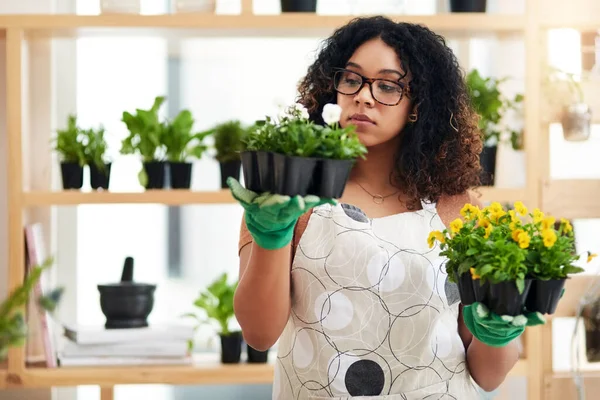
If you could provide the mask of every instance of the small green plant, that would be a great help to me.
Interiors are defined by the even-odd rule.
[[[230,327],[230,322],[234,315],[234,308],[233,304],[235,292],[237,288],[238,282],[228,283],[228,273],[223,273],[209,285],[206,291],[200,293],[199,297],[193,302],[194,306],[203,310],[207,318],[202,318],[195,313],[190,313],[184,314],[184,317],[192,318],[198,322],[196,329],[203,324],[207,324],[214,320],[219,326],[219,334],[223,336],[227,336],[231,334]],[[191,341],[188,346],[193,347],[193,343]]]
[[[77,123],[77,116],[73,114],[68,115],[67,127],[57,131],[57,136],[54,141],[54,150],[59,153],[61,161],[67,163],[76,163],[82,166],[84,166],[86,162],[86,153],[87,137],[83,134]]]
[[[244,149],[244,139],[247,131],[238,120],[233,120],[222,123],[216,126],[212,131],[216,153],[215,157],[218,162],[223,163],[240,160],[240,154]]]
[[[327,104],[324,109],[323,116],[326,123],[323,127],[308,120],[308,113],[303,106],[297,104],[284,111],[277,122],[268,117],[263,121],[258,121],[255,129],[251,130],[245,142],[248,150],[260,150],[286,154],[292,156],[325,158],[332,159],[354,159],[365,156],[367,149],[360,141],[355,132],[355,128],[352,124],[342,129],[339,124],[339,120],[341,111],[337,105]]]
[[[541,280],[554,279],[564,279],[570,274],[584,271],[574,263],[580,258],[576,253],[573,233],[569,221],[563,219],[558,225],[554,217],[546,216],[537,208],[531,214],[522,202],[516,202],[513,209],[506,211],[499,203],[495,202],[482,210],[468,203],[461,211],[463,218],[458,218],[450,223],[449,230],[431,232],[427,242],[431,248],[436,241],[440,242],[441,255],[447,257],[446,270],[451,281],[456,282],[456,276],[468,273],[475,279],[481,279],[484,284],[487,280],[493,284],[508,281],[514,281],[521,294],[524,289],[525,278],[532,278]],[[594,256],[589,253],[588,262]]]
[[[9,349],[13,347],[20,347],[25,343],[27,336],[27,327],[23,313],[20,308],[26,304],[30,299],[31,292],[41,277],[42,273],[53,265],[54,261],[53,258],[47,258],[42,264],[33,268],[31,273],[26,276],[23,284],[12,291],[8,297],[0,305],[0,361],[5,358]],[[47,294],[36,299],[37,302],[42,309],[51,313],[54,312],[63,294],[63,288],[57,288]]]
[[[101,171],[104,171],[106,162],[106,152],[108,146],[105,137],[105,128],[101,126],[97,129],[90,128],[86,130],[82,130],[82,134],[87,137],[87,144],[85,148],[85,157],[87,165],[93,165]]]
[[[479,123],[479,127],[482,133],[484,142],[487,146],[494,146],[502,140],[504,131],[500,124],[506,113],[511,110],[517,111],[523,102],[524,98],[522,94],[518,94],[512,99],[506,98],[500,91],[499,86],[508,79],[505,78],[482,77],[477,69],[472,69],[466,77],[466,82],[472,103],[477,113],[480,117]],[[510,135],[510,142],[514,150],[522,149],[522,132],[505,127]]]
[[[203,142],[205,138],[211,133],[210,131],[192,134],[192,129],[195,122],[189,110],[182,110],[173,120],[165,123],[161,141],[165,148],[167,159],[172,162],[183,162],[189,157],[200,159],[204,153],[208,148]]]
[[[163,138],[165,127],[159,118],[159,111],[166,98],[162,96],[157,96],[151,108],[147,110],[139,109],[133,114],[126,111],[122,113],[122,120],[126,125],[129,131],[129,135],[122,141],[121,154],[139,154],[144,162],[149,162],[159,160],[161,156],[160,152],[164,151],[163,144]]]

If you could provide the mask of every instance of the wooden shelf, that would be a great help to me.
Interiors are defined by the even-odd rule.
[[[174,366],[164,367],[160,366],[128,367],[96,367],[74,368],[36,369],[27,369],[19,381],[6,386],[29,388],[42,388],[58,386],[97,385],[105,387],[109,386],[129,384],[168,384],[172,385],[233,384],[269,384],[273,383],[274,366],[273,362],[266,364],[251,364],[243,363],[231,365],[221,364],[216,361],[208,361],[192,366]],[[520,360],[510,373],[510,376],[527,376],[527,360]]]
[[[96,192],[65,191],[55,192],[24,192],[23,197],[24,205],[29,207],[36,206],[63,206],[91,204],[154,204],[177,205],[210,204],[232,204],[236,203],[228,190],[210,191],[166,190],[148,190],[150,191],[136,193]],[[525,189],[509,189],[489,187],[482,187],[477,189],[481,196],[482,201],[512,202],[523,199],[525,195]]]
[[[101,367],[41,369],[27,369],[21,380],[21,386],[29,388],[41,388],[57,386],[96,385],[105,386],[112,386],[122,384],[168,384],[172,385],[233,384],[272,384],[274,371],[273,364],[252,364],[242,363],[234,365],[223,365],[216,362],[201,365],[189,366],[174,366],[112,367]]]
[[[74,191],[52,192],[27,192],[23,194],[23,201],[26,206],[40,206],[63,205],[63,206],[85,204],[154,204],[177,205],[210,204],[217,204],[234,203],[235,201],[228,190],[210,191],[168,190],[149,190],[145,192],[133,193],[101,192],[84,192]]]
[[[180,14],[150,15],[129,15],[125,14],[93,15],[52,14],[48,15],[0,15],[0,30],[14,28],[26,30],[31,36],[76,36],[116,34],[171,35],[176,33],[187,35],[204,35],[211,31],[217,31],[222,36],[233,36],[241,34],[258,36],[273,35],[296,35],[308,36],[332,31],[350,21],[355,16],[331,16],[301,13],[293,13],[273,15],[217,15],[210,13],[184,13]],[[417,15],[391,15],[394,20],[423,24],[440,33],[523,33],[525,28],[525,17],[521,15],[501,15],[470,13],[458,14]]]
[[[600,29],[600,19],[596,13],[590,12],[586,13],[576,12],[571,12],[567,11],[566,13],[558,12],[554,12],[550,15],[542,15],[540,24],[542,28],[547,29],[570,28],[582,31],[594,31]]]
[[[544,182],[543,187],[543,203],[541,208],[547,213],[557,217],[563,217],[568,219],[585,218],[600,218],[600,204],[597,200],[600,195],[600,179],[582,179],[578,180],[552,180]]]

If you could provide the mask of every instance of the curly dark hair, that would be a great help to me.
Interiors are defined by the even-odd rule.
[[[336,103],[337,94],[333,86],[333,69],[344,67],[357,48],[367,41],[378,38],[395,50],[405,71],[409,71],[412,77],[409,83],[412,103],[418,109],[418,121],[407,124],[402,133],[402,139],[396,155],[396,167],[389,179],[409,197],[409,209],[418,208],[420,199],[437,202],[442,195],[458,195],[480,185],[480,168],[479,158],[482,148],[482,139],[478,124],[478,117],[471,103],[463,73],[453,52],[447,47],[444,38],[423,26],[407,23],[398,23],[381,16],[371,17],[357,18],[335,31],[331,37],[324,41],[316,59],[299,85],[299,102],[307,108],[313,122],[323,124],[321,114],[325,103]]]

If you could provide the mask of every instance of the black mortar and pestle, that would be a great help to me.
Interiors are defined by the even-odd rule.
[[[101,309],[106,318],[105,329],[121,329],[147,327],[148,325],[147,319],[153,308],[156,285],[133,282],[134,259],[128,256],[125,260],[120,283],[97,285],[100,293],[100,301]]]

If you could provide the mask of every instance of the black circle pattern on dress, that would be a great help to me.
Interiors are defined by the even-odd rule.
[[[383,369],[374,361],[365,359],[357,361],[350,365],[345,376],[345,382],[346,388],[351,396],[377,396],[382,394],[385,379]]]

